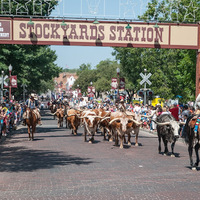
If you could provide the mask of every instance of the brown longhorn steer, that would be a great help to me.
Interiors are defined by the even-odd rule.
[[[104,119],[100,119],[99,124],[100,128],[101,126],[103,130],[102,131],[104,138],[105,141],[106,139],[106,133],[107,131],[108,139],[109,141],[111,137],[111,132],[109,123],[110,121],[110,116],[111,112],[110,111],[106,111],[103,109],[99,109],[99,116],[100,116]]]
[[[71,130],[72,128],[72,134],[77,135],[78,126],[80,125],[80,118],[77,116],[80,115],[80,111],[73,109],[69,109],[71,110],[67,110],[66,122],[68,125]]]
[[[132,116],[128,116],[125,112],[116,111],[118,112],[115,112],[111,113],[110,120],[112,120],[108,123],[111,125],[111,128],[115,138],[115,144],[117,147],[118,143],[118,135],[120,139],[120,147],[122,150],[123,146],[123,142],[125,137],[125,134],[130,133],[133,129],[133,123],[134,123],[138,125],[142,124],[140,123],[135,120],[134,120]]]
[[[143,123],[140,121],[141,117],[136,114],[135,114],[132,112],[130,112],[126,111],[126,115],[129,116],[133,117],[131,118],[137,121],[138,122],[137,124],[133,122],[132,129],[132,131],[129,131],[127,132],[128,136],[128,145],[132,146],[131,145],[131,132],[134,136],[135,134],[135,146],[138,146],[138,138],[140,127],[140,125]],[[124,142],[126,142],[125,139]]]
[[[63,122],[64,114],[64,110],[61,108],[57,109],[57,111],[52,115],[56,115],[58,120],[58,128],[61,127],[63,127]]]

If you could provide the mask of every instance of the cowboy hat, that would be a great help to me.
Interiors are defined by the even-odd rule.
[[[31,93],[30,97],[31,97],[35,98],[35,94],[33,93]]]
[[[36,93],[35,95],[34,93],[34,96],[35,100],[38,100]]]

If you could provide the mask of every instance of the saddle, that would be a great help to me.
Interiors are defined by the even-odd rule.
[[[196,116],[195,116],[190,120],[188,126],[189,124],[190,128],[194,128],[194,132],[198,133],[197,132],[197,131],[200,132],[199,128],[200,128],[199,126],[200,122],[200,115]]]
[[[39,119],[38,112],[34,109],[30,109],[32,110],[26,110],[26,118],[29,119],[30,117],[30,111],[31,111],[35,114],[37,121]]]

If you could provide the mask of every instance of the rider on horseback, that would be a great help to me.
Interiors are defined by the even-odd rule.
[[[41,125],[42,125],[41,118],[41,116],[39,112],[38,105],[37,97],[36,95],[32,93],[32,95],[31,93],[29,100],[28,98],[25,105],[27,105],[25,106],[33,110],[34,112],[37,116],[38,120],[38,124]],[[27,114],[28,113],[24,112],[23,117],[23,124],[21,124],[25,126],[26,124],[26,118],[28,118]]]

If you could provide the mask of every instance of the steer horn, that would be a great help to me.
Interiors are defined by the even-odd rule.
[[[128,116],[133,116],[134,117],[135,116],[133,112],[133,114],[127,114],[126,112],[124,113]]]
[[[112,119],[109,123],[110,126],[114,121],[120,120],[120,118],[116,118]]]
[[[65,117],[69,117],[77,115],[75,114],[70,114],[72,115],[68,115]]]
[[[141,123],[133,119],[129,119],[129,120],[134,122],[135,124],[140,125],[143,123],[141,121]]]
[[[172,124],[170,122],[166,122],[160,123],[154,120],[151,120],[154,122],[158,125],[161,126],[168,125]]]
[[[107,117],[103,118],[100,122],[100,123],[107,119],[110,119],[110,117]]]

